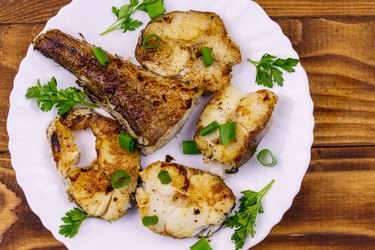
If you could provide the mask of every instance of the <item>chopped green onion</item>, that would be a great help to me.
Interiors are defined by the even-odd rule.
[[[161,37],[155,34],[149,34],[144,38],[142,43],[142,47],[146,49],[154,49],[159,47],[161,43]],[[153,42],[153,44],[149,44],[152,40]],[[156,42],[155,40],[156,38]]]
[[[118,141],[121,147],[131,153],[135,152],[136,140],[134,138],[127,134],[123,132],[119,135]]]
[[[200,240],[190,247],[190,250],[212,250],[212,249],[205,237],[204,239],[203,237],[201,238],[200,239]]]
[[[205,127],[201,129],[200,134],[201,136],[205,136],[215,131],[220,126],[218,122],[216,121],[215,121],[211,123]]]
[[[143,225],[146,226],[155,225],[157,224],[159,219],[158,218],[158,217],[154,215],[155,216],[147,216],[143,217],[142,222]]]
[[[200,150],[197,147],[195,142],[193,141],[182,141],[182,146],[184,155],[185,154],[200,154]]]
[[[165,185],[169,184],[169,182],[170,184],[172,180],[170,175],[168,171],[164,170],[161,170],[158,174],[158,176],[157,176],[162,184]]]
[[[154,19],[156,17],[161,15],[165,13],[166,10],[164,6],[163,0],[160,0],[148,5],[147,5],[146,9],[148,14],[150,18],[150,19]]]
[[[123,187],[129,183],[131,179],[131,178],[124,170],[120,170],[111,175],[111,182],[112,186],[114,189],[118,189]]]
[[[110,62],[108,58],[102,49],[103,48],[97,47],[93,49],[93,52],[95,56],[99,62],[102,66],[107,66]]]
[[[210,67],[213,63],[213,59],[210,48],[206,47],[203,47],[201,51],[202,54],[205,67]]]
[[[257,155],[257,160],[264,166],[268,167],[272,167],[276,165],[277,164],[277,160],[276,158],[269,149],[262,149]]]
[[[236,123],[234,122],[228,122],[228,123],[220,125],[219,129],[220,133],[220,142],[222,145],[226,145],[230,143],[231,142],[235,142],[236,140]]]

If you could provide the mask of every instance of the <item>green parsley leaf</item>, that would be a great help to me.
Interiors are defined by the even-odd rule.
[[[235,228],[235,231],[232,235],[231,239],[235,244],[235,249],[238,250],[243,247],[248,236],[250,234],[251,237],[254,237],[256,233],[255,229],[255,225],[258,213],[263,213],[262,200],[265,195],[272,186],[275,181],[276,180],[272,180],[268,185],[258,192],[248,190],[241,192],[242,196],[240,199],[240,203],[239,210],[235,212],[235,214],[227,219],[225,223],[227,227]]]
[[[71,238],[75,236],[78,232],[81,225],[83,221],[89,218],[99,218],[92,216],[88,216],[85,212],[78,208],[74,208],[66,213],[64,217],[61,218],[64,223],[64,224],[60,226],[59,234],[64,235],[62,236]]]
[[[163,0],[144,0],[140,5],[138,0],[130,0],[130,3],[124,5],[119,8],[112,6],[112,12],[118,19],[106,30],[99,35],[104,35],[111,32],[115,30],[121,30],[125,33],[127,31],[133,31],[140,27],[143,23],[141,21],[130,18],[132,14],[139,10],[147,12],[151,18],[153,18],[162,14],[165,12],[165,9]]]
[[[283,72],[279,68],[290,73],[295,72],[294,66],[295,68],[298,64],[300,60],[291,58],[285,59],[277,58],[277,57],[266,53],[262,57],[260,61],[254,61],[250,59],[246,59],[250,62],[255,66],[257,71],[256,76],[256,81],[258,85],[262,85],[269,88],[273,87],[275,82],[278,86],[283,86],[284,80],[283,76]]]
[[[85,102],[86,94],[78,89],[72,87],[67,89],[57,90],[57,82],[55,77],[52,77],[50,81],[46,85],[42,86],[39,79],[36,86],[31,87],[27,89],[26,98],[29,99],[36,99],[37,104],[40,109],[45,112],[49,111],[56,105],[59,115],[62,115],[69,111],[70,109],[79,104],[80,105],[90,107],[98,107],[94,103]]]

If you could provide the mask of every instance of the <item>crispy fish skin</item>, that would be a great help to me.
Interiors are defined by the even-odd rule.
[[[75,75],[78,79],[78,84],[83,87],[91,100],[104,108],[127,129],[128,133],[137,138],[144,154],[149,154],[161,147],[177,134],[192,110],[194,105],[194,98],[199,94],[197,89],[189,90],[185,89],[181,82],[159,76],[144,70],[117,56],[106,54],[111,63],[106,67],[101,66],[91,50],[95,47],[85,42],[78,40],[58,30],[51,30],[36,38],[33,43],[35,49],[52,59]]]
[[[256,151],[258,144],[267,132],[271,124],[273,111],[276,105],[278,98],[275,94],[268,90],[260,90],[254,93],[250,93],[244,96],[234,85],[230,85],[218,92],[209,102],[204,109],[196,125],[196,131],[194,139],[203,156],[205,163],[210,163],[215,160],[226,165],[225,170],[226,173],[234,173],[238,171],[238,168],[248,161]],[[200,130],[209,124],[215,120],[221,124],[229,121],[236,122],[236,141],[225,145],[220,145],[220,135],[219,130],[205,136],[200,136]]]
[[[163,76],[172,77],[183,81],[188,88],[195,88],[197,87],[207,93],[216,91],[221,89],[230,83],[231,77],[232,67],[242,61],[239,47],[230,37],[225,27],[222,19],[216,13],[208,12],[189,11],[187,12],[175,11],[158,17],[151,21],[141,33],[136,49],[135,56],[139,63],[148,70]],[[159,47],[155,49],[147,49],[142,46],[143,39],[151,34],[156,34],[160,37],[162,41]],[[204,47],[209,47],[214,61],[212,66],[208,67],[204,66],[201,50]]]
[[[227,217],[231,212],[235,205],[235,197],[232,191],[219,177],[197,169],[190,168],[174,163],[158,162],[154,162],[140,173],[141,180],[141,184],[136,193],[136,200],[141,218],[148,216],[158,216],[158,224],[147,226],[150,230],[158,234],[164,235],[176,238],[184,238],[198,236],[208,237],[220,228]],[[161,170],[168,171],[171,178],[171,183],[163,185],[157,176]]]
[[[106,220],[116,220],[122,217],[131,206],[131,197],[135,193],[140,169],[140,154],[138,150],[134,153],[130,153],[120,147],[118,141],[118,137],[122,130],[122,126],[113,119],[101,116],[89,109],[73,109],[66,114],[53,120],[47,131],[47,136],[50,142],[53,156],[57,169],[64,180],[67,187],[67,191],[71,198],[88,214],[94,216],[99,216]],[[77,146],[74,142],[73,130],[82,130],[87,128],[91,129],[96,138],[96,145],[97,157],[88,167],[82,168],[78,167],[80,157],[80,153]],[[113,189],[110,181],[112,174],[120,170],[124,170],[131,177],[130,182],[124,187],[117,189]]]

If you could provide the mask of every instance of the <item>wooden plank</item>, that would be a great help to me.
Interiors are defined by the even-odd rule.
[[[304,16],[315,17],[342,16],[348,17],[351,16],[375,16],[375,0],[352,0],[348,1],[336,0],[300,0],[296,1],[280,0],[255,0],[258,4],[262,6],[269,15],[273,17],[300,17]]]
[[[256,0],[257,3],[264,8],[267,13],[272,17],[322,17],[333,16],[337,17],[368,16],[375,16],[375,0],[353,0],[349,1],[335,0],[303,0],[299,1],[281,0]],[[12,24],[45,22],[56,14],[60,8],[71,2],[71,0],[50,1],[38,0],[21,0],[17,1],[0,1],[0,24]],[[123,4],[120,1],[118,5]]]
[[[371,249],[375,248],[375,193],[375,189],[371,188],[375,177],[375,146],[350,148],[316,148],[312,150],[312,161],[308,172],[303,182],[301,191],[297,196],[290,210],[285,214],[283,219],[271,232],[267,239],[253,249]],[[0,231],[5,228],[6,232],[0,245],[0,249],[66,249],[54,239],[48,230],[44,229],[37,216],[32,213],[28,207],[22,191],[16,183],[14,171],[9,169],[9,161],[5,161],[0,158],[0,199],[13,200],[14,211],[2,210],[17,218],[10,223],[1,223],[4,216],[0,216]],[[22,199],[21,205],[17,203],[20,198]],[[6,189],[3,188],[6,182]]]
[[[353,23],[346,20],[308,19],[281,19],[277,20],[301,57],[302,63],[308,73],[310,80],[310,87],[315,106],[315,117],[316,121],[314,146],[349,145],[375,145],[375,82],[375,60],[368,48],[375,48],[375,19],[366,19]],[[0,110],[0,152],[7,150],[7,138],[5,127],[6,113],[9,105],[8,98],[19,63],[24,56],[27,49],[27,44],[31,42],[34,36],[39,33],[44,25],[22,25],[0,26],[0,42],[4,48],[0,50],[0,73],[3,78],[4,85],[0,91],[0,104],[5,108]],[[16,42],[20,46],[13,46]]]
[[[370,51],[375,47],[375,18],[367,19],[360,19],[353,23],[351,19],[332,20],[331,19],[277,19],[285,33],[291,40],[295,49],[299,53],[302,63],[308,74],[310,82],[310,88],[315,106],[314,116],[316,121],[314,146],[341,145],[375,145],[375,59]]]
[[[71,2],[71,0],[48,1],[42,0],[13,0],[9,1],[0,1],[0,24],[29,23],[45,22],[56,14],[62,7]]]

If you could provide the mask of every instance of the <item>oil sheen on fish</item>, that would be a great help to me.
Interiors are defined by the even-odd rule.
[[[194,105],[194,98],[199,94],[197,89],[185,89],[182,83],[176,80],[159,76],[144,70],[118,57],[105,52],[110,61],[109,65],[105,67],[101,66],[93,53],[93,46],[55,29],[38,36],[33,43],[35,49],[52,59],[75,75],[78,79],[77,83],[82,87],[91,100],[101,106],[125,127],[128,133],[137,139],[143,154],[150,154],[164,145],[177,134],[191,113]]]

